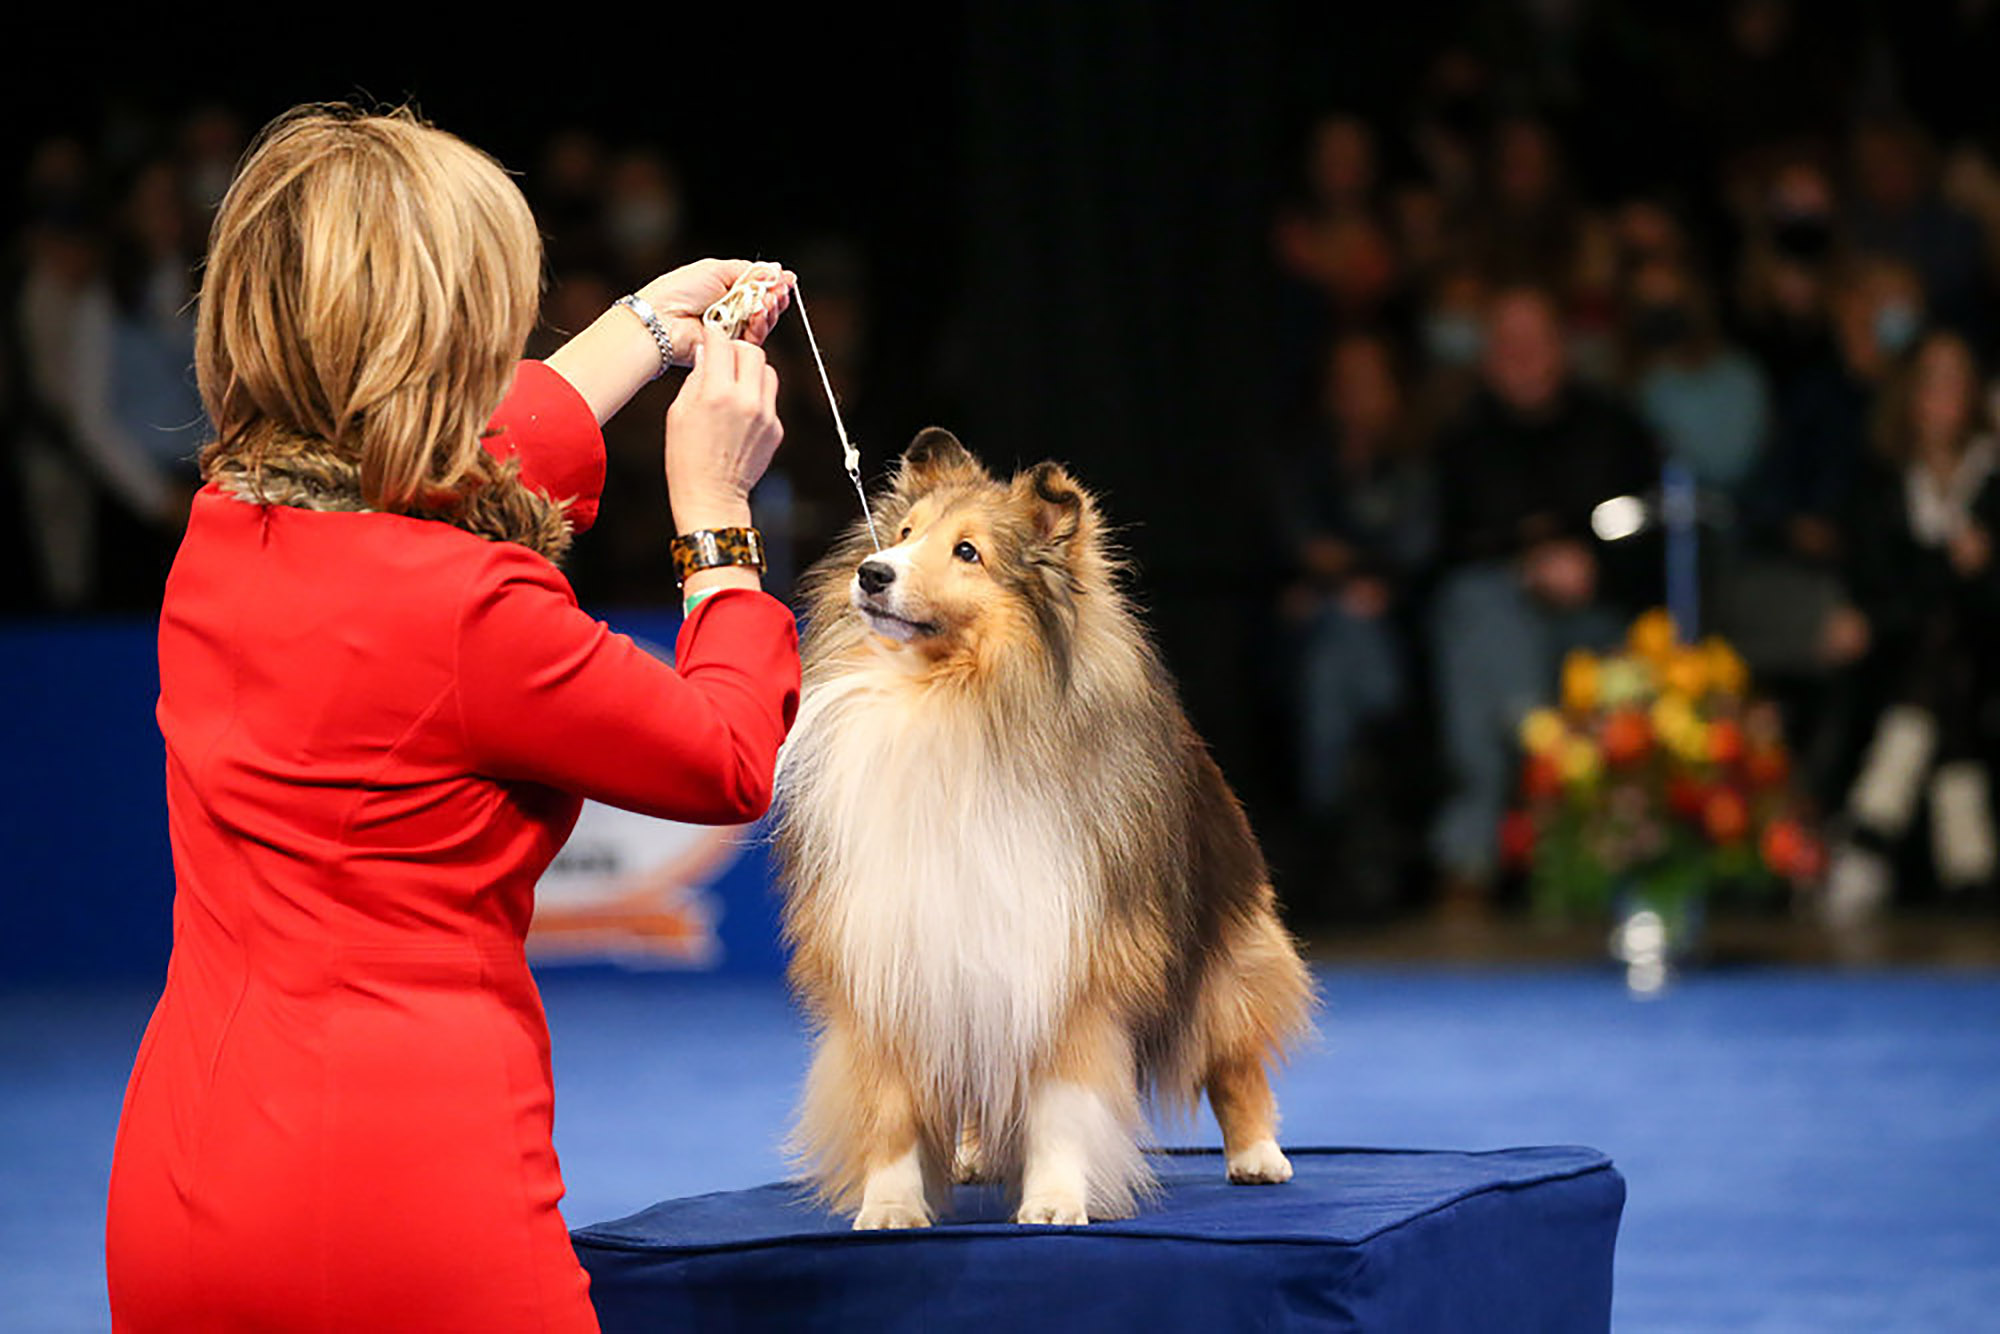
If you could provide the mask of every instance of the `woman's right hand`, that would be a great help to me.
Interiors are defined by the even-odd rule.
[[[710,528],[749,526],[749,493],[765,472],[784,434],[776,410],[778,379],[761,348],[704,328],[692,369],[665,417],[665,474],[676,529],[680,534]]]

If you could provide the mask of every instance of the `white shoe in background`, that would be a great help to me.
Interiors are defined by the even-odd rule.
[[[1837,930],[1846,930],[1866,925],[1880,916],[1890,896],[1894,881],[1890,865],[1880,853],[1846,842],[1834,854],[1827,875],[1821,899],[1821,912],[1828,926]]]
[[[1969,759],[1940,766],[1931,779],[1930,796],[1934,864],[1939,880],[1948,889],[1961,889],[1985,883],[1993,877],[2000,858],[1994,826],[1988,777],[1984,764]]]
[[[1898,704],[1884,710],[1849,798],[1849,811],[1859,826],[1894,840],[1907,830],[1922,790],[1922,781],[1935,751],[1937,727],[1932,714],[1914,705]]]

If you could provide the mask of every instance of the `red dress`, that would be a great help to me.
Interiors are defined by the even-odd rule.
[[[680,631],[676,672],[578,610],[564,576],[531,550],[413,517],[251,505],[209,487],[200,493],[165,592],[159,643],[170,831],[177,880],[172,960],[127,1091],[111,1173],[106,1254],[114,1328],[132,1331],[594,1330],[597,1324],[559,1212],[547,1023],[522,951],[536,880],[569,834],[583,796],[683,821],[739,822],[761,814],[799,689],[794,623],[784,605],[761,593],[729,589],[704,600]],[[589,490],[571,514],[594,512],[603,445],[587,406],[554,371],[526,362],[498,419],[528,478],[557,495]]]

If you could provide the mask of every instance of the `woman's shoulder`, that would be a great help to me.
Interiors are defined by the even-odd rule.
[[[414,619],[420,624],[447,623],[446,613],[504,586],[525,585],[573,601],[567,578],[547,557],[519,543],[480,535],[435,519],[361,510],[319,510],[280,504],[257,504],[230,496],[211,483],[197,494],[167,592],[170,599],[187,584],[220,594],[227,590],[251,607],[277,599],[300,599],[342,606],[396,620]]]

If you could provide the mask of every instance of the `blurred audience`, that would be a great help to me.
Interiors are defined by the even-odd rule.
[[[146,158],[126,168],[101,219],[89,212],[89,166],[72,140],[47,144],[30,167],[31,215],[13,291],[13,362],[19,365],[20,429],[9,444],[44,601],[53,608],[154,606],[195,485],[194,457],[205,438],[205,421],[193,378],[193,277],[199,222],[173,158]]]
[[[1634,401],[1667,455],[1687,469],[1699,486],[1719,495],[1737,499],[1760,456],[1771,426],[1769,395],[1763,371],[1749,355],[1726,340],[1707,289],[1682,260],[1661,257],[1645,260],[1631,279],[1625,322],[1629,343],[1628,374]]]
[[[1984,238],[1977,221],[1942,197],[1931,143],[1920,127],[1904,118],[1881,118],[1863,124],[1853,138],[1854,194],[1849,225],[1854,239],[1861,249],[1900,259],[1914,271],[1922,286],[1933,319],[1982,339],[1989,333],[1990,295]]]
[[[1430,612],[1431,645],[1450,791],[1434,821],[1431,844],[1436,863],[1454,893],[1477,898],[1489,890],[1497,856],[1497,829],[1519,765],[1513,741],[1521,717],[1551,699],[1557,665],[1569,648],[1603,646],[1619,636],[1626,616],[1659,598],[1658,560],[1647,543],[1605,541],[1592,522],[1598,506],[1610,498],[1643,496],[1655,488],[1659,454],[1648,432],[1625,406],[1571,376],[1559,302],[1546,288],[1515,286],[1497,292],[1487,307],[1481,384],[1463,415],[1443,431],[1436,445],[1442,572]]]
[[[1330,818],[1351,794],[1347,781],[1350,754],[1364,729],[1401,706],[1411,666],[1399,622],[1435,547],[1435,516],[1428,470],[1420,454],[1393,349],[1381,335],[1355,334],[1338,340],[1327,355],[1321,417],[1293,450],[1281,490],[1283,528],[1294,557],[1294,575],[1283,602],[1284,617],[1296,632],[1300,682],[1299,789],[1308,812]]]
[[[1996,749],[1995,687],[2000,683],[2000,575],[1993,544],[2000,527],[2000,445],[1991,434],[1979,364],[1964,337],[1942,330],[1925,337],[1882,394],[1873,443],[1849,516],[1848,576],[1872,643],[1867,674],[1883,705],[1845,807],[1852,834],[1833,859],[1829,884],[1831,908],[1843,919],[1866,914],[1887,899],[1892,857],[1927,797],[1933,839],[1932,870],[1948,890],[1983,884],[1993,877],[1996,857],[1988,764]]]

